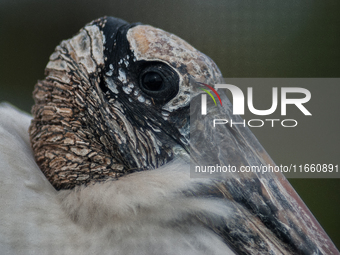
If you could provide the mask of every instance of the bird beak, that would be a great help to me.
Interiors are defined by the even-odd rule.
[[[286,254],[339,254],[337,249],[320,225],[282,173],[268,170],[274,169],[276,165],[243,121],[241,117],[232,114],[232,105],[222,90],[217,90],[221,98],[221,104],[215,104],[208,96],[206,114],[202,116],[202,95],[198,91],[196,83],[196,88],[192,88],[193,93],[190,108],[190,131],[191,177],[214,178],[225,198],[233,203],[238,212],[238,216],[228,220],[234,222],[236,226],[246,225],[248,229],[253,229],[252,235],[258,236],[260,240],[265,242],[277,252]],[[228,120],[217,126],[215,119]],[[266,172],[258,171],[265,166],[268,167]],[[249,239],[244,236],[244,241],[249,243]],[[241,171],[246,169],[251,170],[253,166],[254,171]],[[227,240],[232,244],[234,240]],[[256,249],[261,246],[260,241]]]

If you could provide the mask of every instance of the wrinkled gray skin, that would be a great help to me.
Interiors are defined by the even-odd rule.
[[[46,69],[46,79],[37,84],[34,93],[35,105],[32,110],[34,117],[30,127],[30,137],[36,161],[55,189],[68,189],[80,186],[111,181],[119,182],[121,177],[133,172],[157,168],[188,154],[191,142],[192,157],[198,165],[210,161],[224,165],[249,165],[274,164],[249,130],[242,127],[220,127],[213,130],[208,120],[199,114],[199,109],[191,108],[192,120],[189,124],[190,102],[199,98],[191,97],[196,94],[191,87],[193,80],[210,84],[222,83],[222,75],[213,61],[176,36],[150,26],[138,24],[129,24],[116,18],[102,18],[87,25],[74,37],[61,43],[52,55]],[[263,176],[234,174],[212,179],[206,184],[198,183],[193,187],[184,188],[180,191],[187,197],[209,197],[227,206],[232,211],[224,216],[206,213],[190,214],[178,220],[183,227],[191,222],[205,227],[221,238],[235,254],[340,254],[282,174],[274,174]],[[142,84],[144,75],[149,72],[160,72],[165,80],[160,91],[148,91]],[[210,116],[231,116],[231,104],[221,92],[224,108],[208,107]],[[191,133],[200,137],[189,137],[191,122]],[[201,151],[206,147],[218,150]]]

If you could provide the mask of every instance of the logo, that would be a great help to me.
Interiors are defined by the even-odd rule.
[[[207,113],[207,99],[206,94],[202,94],[201,97],[201,113],[202,115],[206,115]],[[216,90],[211,86],[204,83],[198,82],[198,83],[203,85],[210,89],[217,97],[218,98],[221,105],[222,107],[222,102],[220,97]],[[217,105],[216,101],[214,97],[207,89],[201,88],[200,89],[206,92],[213,100],[215,104],[216,107]]]
[[[278,87],[273,87],[272,90],[271,107],[268,109],[260,110],[255,108],[253,102],[253,87],[247,87],[247,102],[248,110],[253,114],[259,116],[267,116],[274,113],[277,109],[279,104],[279,99],[281,99],[280,105],[281,111],[281,116],[287,116],[287,105],[295,105],[304,115],[308,116],[312,115],[303,104],[307,103],[311,98],[311,94],[309,90],[299,87],[280,87],[280,93],[281,97],[278,96]],[[240,88],[231,84],[215,84],[215,89],[227,89],[231,92],[233,101],[233,115],[244,115],[245,111],[245,98],[244,94]],[[296,120],[292,119],[285,119],[281,121],[280,119],[267,119],[263,120],[259,119],[252,119],[247,122],[249,127],[262,127],[266,121],[271,122],[271,126],[274,127],[274,121],[280,121],[283,127],[294,127],[298,124]],[[206,94],[201,94],[201,115],[207,115],[207,98]],[[220,97],[216,90],[211,86],[204,83],[199,83],[212,91],[217,97],[222,107],[222,102]],[[221,124],[232,123],[232,119],[214,119],[213,125]],[[215,99],[211,92],[203,88],[199,88],[206,92],[213,100],[216,107],[217,104]],[[289,95],[293,93],[300,96],[297,98],[290,98]],[[245,120],[241,123],[233,123],[238,124],[242,124],[245,126],[246,122]],[[287,122],[293,122],[293,125],[288,125]],[[254,125],[254,123],[259,123],[259,125]]]

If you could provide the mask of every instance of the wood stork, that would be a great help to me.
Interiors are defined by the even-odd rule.
[[[190,178],[189,151],[199,162],[214,157],[221,164],[245,165],[274,164],[249,130],[245,128],[227,128],[211,136],[211,131],[199,115],[189,120],[192,89],[190,80],[213,84],[221,82],[222,75],[213,61],[173,34],[140,23],[130,24],[117,18],[105,17],[87,24],[77,35],[57,46],[46,68],[46,79],[35,84],[33,118],[7,104],[0,105],[0,157],[1,163],[0,228],[0,254],[291,254],[339,254],[338,250],[281,173],[266,176],[233,174],[207,178]],[[190,128],[201,131],[207,143],[222,141],[224,145],[213,152],[203,151],[204,144],[190,142]],[[228,113],[228,99],[222,95],[226,108],[213,108],[208,114]]]

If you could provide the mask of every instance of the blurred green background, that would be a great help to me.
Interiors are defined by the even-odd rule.
[[[131,22],[140,22],[158,27],[175,34],[186,40],[195,47],[209,56],[217,63],[225,77],[340,77],[340,0],[277,0],[265,1],[241,0],[215,1],[174,0],[170,1],[156,0],[139,1],[135,0],[117,1],[79,0],[75,1],[63,0],[46,1],[42,0],[0,0],[0,101],[7,101],[26,111],[30,111],[32,103],[31,94],[36,80],[44,78],[44,70],[50,55],[61,40],[72,37],[78,30],[93,19],[106,15],[118,17]],[[328,91],[329,98],[320,98],[312,105],[313,98],[320,96],[312,92],[311,106],[323,119],[315,118],[315,124],[302,128],[281,132],[265,129],[251,129],[277,164],[288,165],[295,162],[302,163],[328,163],[339,164],[339,98],[340,86],[322,88]],[[337,246],[340,247],[340,223],[339,218],[340,192],[340,179],[290,179],[292,184]]]

